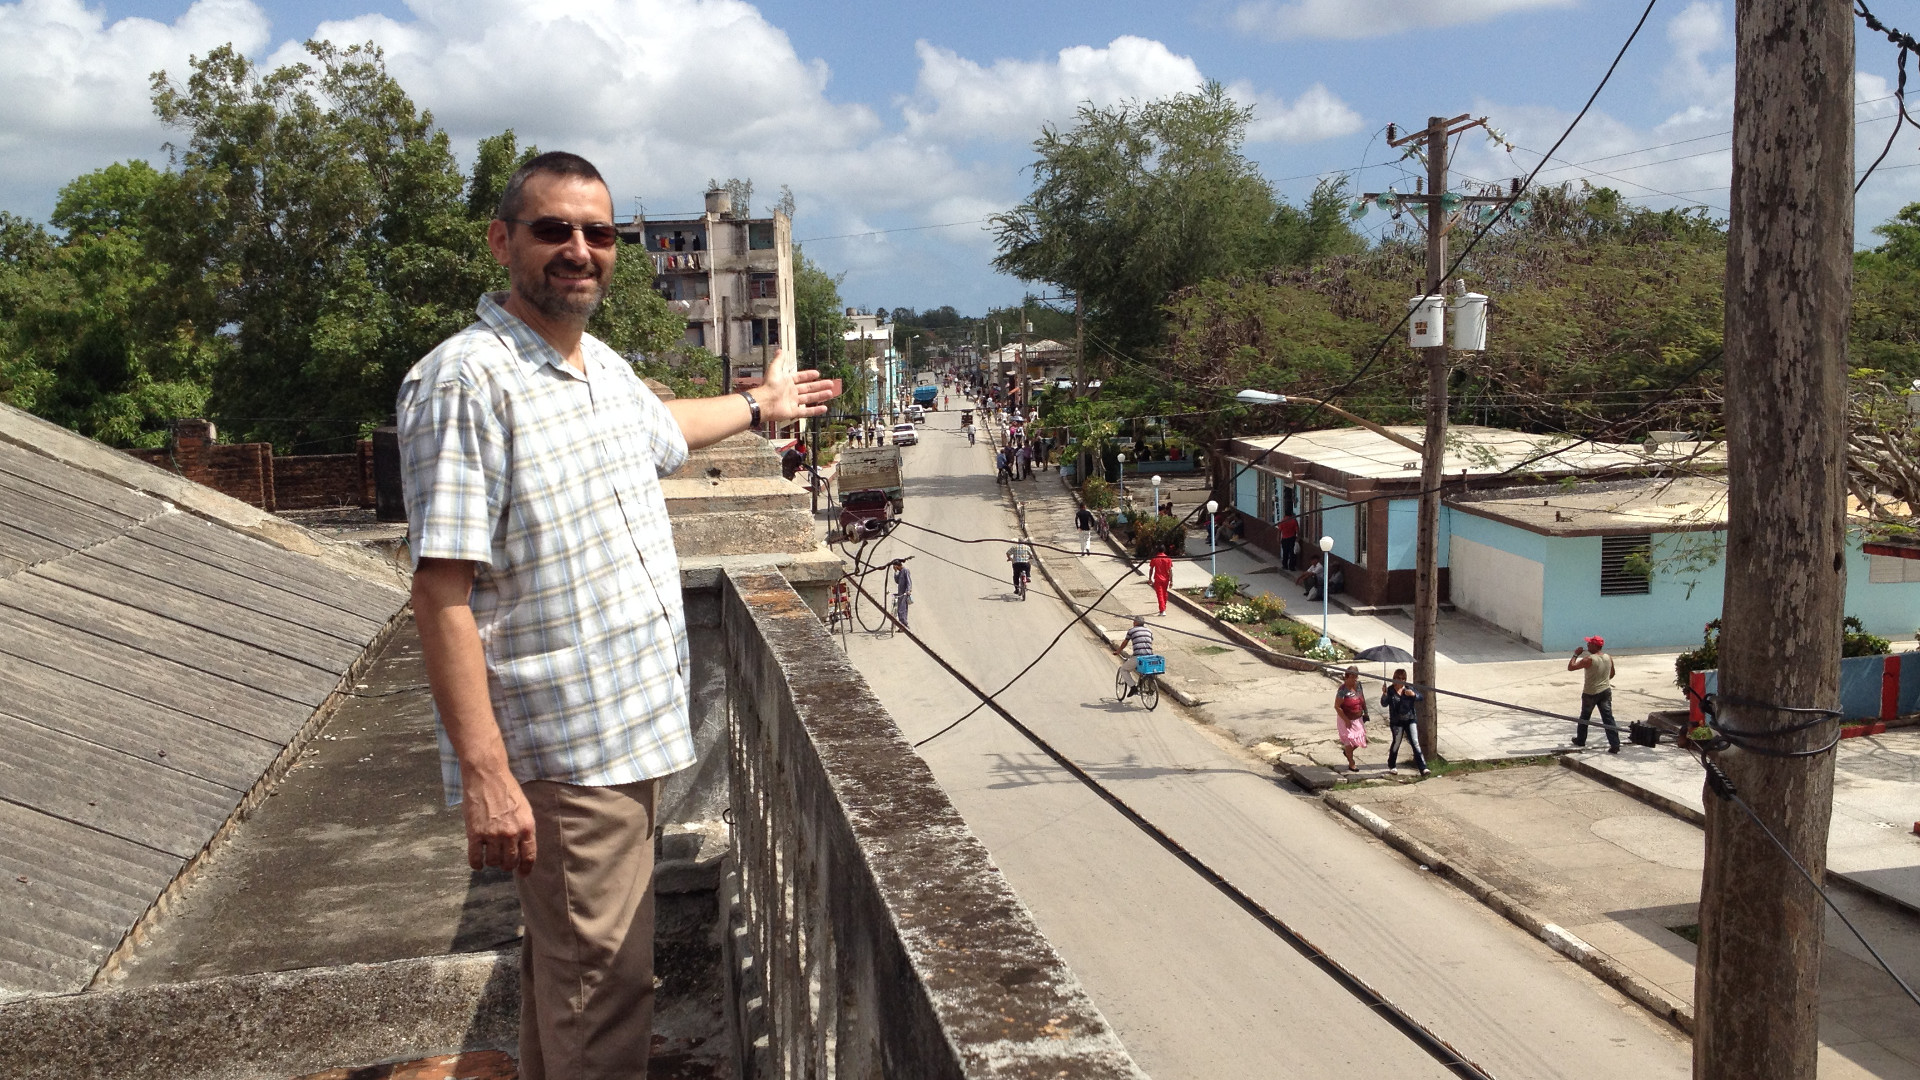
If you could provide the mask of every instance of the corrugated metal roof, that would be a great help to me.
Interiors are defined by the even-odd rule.
[[[0,439],[0,833],[9,839],[0,849],[0,998],[82,989],[142,914],[206,844],[405,601],[404,593],[190,514],[133,487]]]

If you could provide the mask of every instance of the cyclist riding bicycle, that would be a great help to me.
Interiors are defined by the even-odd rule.
[[[1144,616],[1135,615],[1131,629],[1126,632],[1125,643],[1131,655],[1123,662],[1122,669],[1126,674],[1128,688],[1123,698],[1137,694],[1139,681],[1138,664],[1141,657],[1153,653],[1153,631],[1146,624]]]
[[[1006,551],[1006,557],[1012,563],[1013,581],[1016,592],[1024,592],[1026,582],[1030,575],[1030,566],[1033,560],[1032,548],[1024,542],[1017,541]]]

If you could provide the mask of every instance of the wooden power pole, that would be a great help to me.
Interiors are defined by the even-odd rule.
[[[1437,556],[1442,466],[1444,460],[1448,406],[1449,349],[1443,342],[1423,350],[1427,376],[1426,415],[1417,521],[1414,632],[1414,682],[1431,687],[1437,685],[1435,643],[1439,597]],[[1428,162],[1425,297],[1441,294],[1448,255],[1447,216],[1440,199],[1447,191],[1448,118],[1431,116],[1425,134]],[[1427,691],[1418,702],[1418,737],[1424,754],[1437,755],[1437,695]],[[1364,514],[1371,510],[1371,503],[1364,503],[1355,510]]]
[[[1427,373],[1426,426],[1421,446],[1422,478],[1417,517],[1414,633],[1414,682],[1428,686],[1436,685],[1435,643],[1440,589],[1437,563],[1442,471],[1447,430],[1450,351],[1443,338],[1440,344],[1421,349]],[[1447,155],[1449,139],[1488,121],[1465,114],[1451,118],[1431,117],[1425,130],[1389,137],[1391,147],[1423,140],[1428,171],[1425,193],[1411,195],[1391,193],[1387,197],[1402,206],[1424,206],[1427,249],[1423,296],[1439,296],[1443,291],[1448,255],[1447,235],[1458,219],[1458,209],[1510,202],[1513,198],[1497,194],[1449,197]],[[1437,696],[1428,692],[1418,705],[1418,737],[1424,754],[1437,754]],[[1356,514],[1371,513],[1371,501],[1356,506]],[[1369,192],[1363,199],[1382,197]]]
[[[1777,707],[1830,708],[1837,705],[1845,575],[1843,457],[1853,209],[1854,22],[1848,0],[1738,0],[1731,216],[1725,290],[1725,385],[1730,487],[1718,709],[1721,726],[1737,732],[1778,732],[1737,741],[1773,752],[1819,749],[1835,736],[1834,721],[1790,734],[1784,731],[1807,718]],[[1695,1080],[1812,1080],[1816,1072],[1818,993],[1824,922],[1822,901],[1739,806],[1708,792],[1696,986]],[[1765,756],[1735,747],[1716,755],[1742,797],[1817,881],[1824,875],[1834,766],[1832,752],[1806,757]]]

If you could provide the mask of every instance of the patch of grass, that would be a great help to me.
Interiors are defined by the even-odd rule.
[[[1461,775],[1484,771],[1492,771],[1518,767],[1541,766],[1556,764],[1557,755],[1544,755],[1521,758],[1490,760],[1468,760],[1456,762],[1434,755],[1428,763],[1433,776]]]
[[[1698,923],[1679,926],[1667,927],[1666,929],[1687,941],[1697,946],[1700,942],[1700,927]]]

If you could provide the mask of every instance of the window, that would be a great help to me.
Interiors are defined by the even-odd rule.
[[[766,223],[748,223],[748,247],[753,250],[767,250],[775,247],[775,237],[774,226],[770,221]]]
[[[756,273],[749,275],[748,283],[748,299],[778,299],[778,274],[770,274]]]
[[[1868,558],[1869,570],[1868,583],[1907,583],[1920,582],[1920,559],[1869,553]]]
[[[1276,496],[1276,478],[1271,474],[1262,472],[1258,474],[1257,508],[1260,521],[1271,523],[1278,521],[1278,516],[1275,512]]]
[[[780,344],[779,319],[755,319],[750,324],[750,345],[757,347],[764,346],[776,346]]]
[[[1651,534],[1637,534],[1602,537],[1600,595],[1650,594],[1650,578]]]
[[[1368,526],[1372,505],[1371,501],[1361,501],[1355,505],[1355,564],[1363,567],[1367,565],[1368,543]]]
[[[688,346],[705,347],[705,329],[704,324],[697,322],[691,322],[687,324],[683,340]]]

